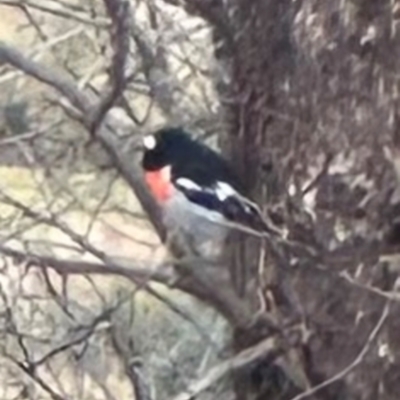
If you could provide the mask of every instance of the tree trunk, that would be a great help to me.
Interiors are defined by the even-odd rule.
[[[255,314],[260,308],[259,293],[263,294],[267,312],[273,315],[286,332],[297,333],[296,345],[280,365],[268,363],[258,365],[235,379],[238,399],[290,399],[297,393],[319,384],[342,370],[354,360],[370,338],[371,347],[358,367],[309,398],[328,399],[397,399],[400,392],[400,359],[395,355],[399,345],[395,337],[396,326],[400,321],[393,312],[381,327],[377,325],[387,305],[385,299],[364,288],[371,285],[382,290],[391,290],[396,278],[393,265],[384,261],[383,255],[389,251],[386,239],[389,234],[395,246],[399,235],[392,223],[396,212],[393,194],[398,184],[393,169],[396,164],[399,126],[397,117],[399,85],[398,81],[400,40],[397,25],[400,12],[390,1],[363,0],[346,1],[232,0],[226,8],[215,0],[205,14],[213,14],[218,59],[229,79],[218,85],[227,123],[227,132],[221,143],[247,185],[248,194],[288,228],[290,240],[301,245],[283,249],[283,258],[277,259],[268,244],[242,239],[239,247],[237,240],[231,250],[237,263],[232,265],[232,274],[244,297],[252,297]],[[235,334],[235,349],[240,350],[260,340],[266,333],[258,326]],[[260,261],[261,248],[265,249],[265,257]],[[305,249],[314,249],[313,257]],[[391,349],[382,356],[382,348]],[[380,328],[374,337],[374,328]]]

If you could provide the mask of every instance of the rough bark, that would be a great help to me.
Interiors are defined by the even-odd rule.
[[[298,333],[297,343],[285,359],[286,369],[267,362],[259,364],[236,379],[238,399],[292,398],[295,394],[317,385],[348,367],[364,349],[368,350],[356,367],[307,398],[330,399],[397,399],[400,391],[398,345],[395,333],[399,321],[395,311],[398,307],[392,303],[389,318],[379,325],[387,300],[378,291],[391,291],[396,278],[397,264],[387,257],[388,252],[395,253],[398,240],[396,182],[398,149],[398,82],[400,38],[398,33],[399,3],[387,1],[341,1],[235,0],[224,4],[216,1],[196,10],[214,25],[218,59],[229,79],[218,86],[227,121],[227,134],[222,141],[223,147],[235,164],[252,198],[272,209],[272,215],[289,229],[289,237],[315,250],[317,258],[293,249],[283,251],[283,258],[278,259],[267,245],[262,276],[259,271],[260,246],[248,240],[240,245],[239,264],[231,268],[244,297],[253,297],[254,313],[259,309],[255,288],[262,290],[267,306],[266,311],[279,321],[287,334]],[[268,333],[258,326],[235,334],[235,346],[238,351],[256,342]],[[299,385],[287,377],[301,377]],[[193,0],[189,3],[195,8],[198,2]]]

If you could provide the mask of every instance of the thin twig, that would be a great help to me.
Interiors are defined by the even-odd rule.
[[[250,365],[260,360],[268,358],[272,360],[282,353],[282,349],[276,340],[271,337],[260,342],[256,345],[245,350],[244,350],[235,356],[211,368],[206,375],[190,384],[188,389],[174,397],[173,400],[190,400],[194,399],[202,392],[231,372],[237,371]]]
[[[41,4],[36,0],[33,1],[27,0],[20,1],[16,0],[0,0],[0,5],[2,4],[7,6],[20,7],[28,7],[66,19],[70,19],[84,24],[93,26],[101,28],[108,28],[111,22],[103,18],[94,19],[85,13],[81,12],[72,12],[63,7],[49,7]]]
[[[53,87],[66,97],[67,97],[70,102],[82,112],[88,111],[88,106],[90,102],[86,96],[77,89],[74,82],[65,76],[60,75],[44,65],[41,65],[29,59],[17,50],[0,41],[0,63],[7,63],[15,67],[15,68],[23,70],[27,74],[32,76],[38,80]]]
[[[369,285],[365,285],[352,278],[348,272],[344,271],[338,275],[354,286],[358,288],[362,289],[386,299],[398,302],[400,301],[400,293],[395,291],[385,291],[375,287]]]
[[[85,275],[89,274],[110,275],[117,275],[125,277],[135,282],[140,281],[146,281],[153,280],[160,283],[167,284],[177,278],[171,269],[168,265],[161,264],[155,267],[149,266],[148,263],[130,262],[128,266],[116,265],[111,266],[99,263],[84,261],[64,260],[54,257],[29,253],[11,248],[0,244],[0,252],[6,256],[14,258],[18,262],[23,262],[29,266],[36,266],[53,269],[58,273],[62,275]]]
[[[352,363],[335,375],[329,379],[292,398],[291,400],[300,400],[304,399],[313,395],[322,389],[344,378],[357,367],[363,362],[365,357],[370,350],[381,329],[389,316],[390,310],[391,301],[388,299],[384,307],[381,315],[375,326],[372,330],[366,342],[361,350],[357,356]]]
[[[110,85],[101,96],[97,106],[89,118],[91,123],[90,130],[91,134],[94,134],[101,124],[105,116],[119,98],[121,97],[126,85],[125,67],[129,53],[129,41],[130,27],[131,23],[129,1],[125,0],[103,0],[108,14],[112,21],[112,26],[111,41],[113,49],[113,57],[110,72]]]
[[[79,114],[70,112],[77,118],[79,115],[79,120],[89,130],[91,126],[91,120],[87,117],[93,115],[94,110],[97,106],[95,99],[88,96],[77,87],[73,81],[65,76],[60,74],[52,69],[33,61],[14,48],[0,41],[0,63],[7,63],[55,89],[60,93],[67,98],[70,103],[79,111]],[[141,204],[147,213],[161,240],[165,242],[166,234],[165,227],[162,221],[161,211],[144,182],[142,174],[135,163],[132,163],[132,159],[125,154],[120,149],[120,143],[114,132],[117,128],[116,124],[113,120],[113,125],[108,124],[104,129],[97,129],[96,138],[109,155],[114,165],[124,178],[133,190]]]
[[[7,358],[12,362],[35,382],[46,392],[48,393],[50,397],[54,400],[66,400],[68,399],[64,397],[57,393],[41,378],[35,373],[34,369],[32,369],[30,365],[25,365],[24,363],[19,361],[10,355],[6,354]]]
[[[126,374],[131,382],[136,400],[152,400],[151,392],[152,393],[150,382],[146,373],[141,357],[137,356],[133,356],[136,352],[133,340],[130,338],[126,344],[121,341],[120,336],[113,325],[110,330],[111,336],[111,342],[117,354],[123,362]]]
[[[303,197],[313,189],[317,186],[322,179],[327,173],[333,159],[333,155],[334,154],[331,153],[327,154],[324,162],[322,167],[320,171],[307,185],[303,190],[302,188],[301,196]]]

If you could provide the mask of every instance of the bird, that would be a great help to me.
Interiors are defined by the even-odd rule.
[[[192,136],[182,128],[164,128],[143,137],[143,144],[144,152],[142,160],[145,181],[150,191],[162,209],[164,223],[168,232],[173,232],[172,236],[179,235],[197,256],[214,260],[220,257],[223,246],[231,230],[236,229],[260,236],[280,235],[281,231],[263,216],[258,205],[245,196],[241,183],[229,162],[218,153]]]

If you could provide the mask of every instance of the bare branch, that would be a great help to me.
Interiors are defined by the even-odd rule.
[[[204,341],[206,343],[214,350],[212,351],[218,352],[218,347],[204,327],[197,321],[196,317],[193,316],[188,312],[172,300],[166,296],[159,292],[153,292],[152,295],[165,305],[171,310],[184,320],[191,324],[196,330],[199,335]]]
[[[77,108],[84,113],[88,111],[88,107],[90,103],[89,99],[77,89],[74,82],[66,77],[59,74],[47,67],[30,60],[17,50],[0,41],[0,64],[5,63],[9,64],[42,82],[53,87],[63,95]]]
[[[94,134],[102,122],[106,114],[120,97],[121,97],[126,85],[125,69],[127,58],[129,54],[129,37],[131,20],[130,13],[129,1],[125,0],[104,0],[104,2],[107,12],[111,19],[112,23],[111,43],[114,51],[110,72],[111,84],[109,88],[105,90],[100,99],[98,105],[90,117],[91,123],[90,132]]]
[[[37,360],[30,363],[33,368],[36,368],[46,363],[50,359],[61,353],[66,351],[76,345],[84,342],[88,340],[94,333],[99,324],[105,321],[109,321],[111,315],[116,309],[120,305],[118,304],[102,311],[100,315],[98,315],[88,324],[81,326],[77,328],[81,333],[74,339],[67,342],[54,348],[44,355]]]
[[[341,277],[354,286],[384,298],[388,300],[399,302],[400,300],[400,293],[395,291],[385,291],[373,286],[367,285],[365,285],[359,282],[350,276],[350,274],[346,271],[345,271],[340,274],[340,278]]]
[[[6,256],[14,258],[19,262],[23,262],[30,266],[36,266],[53,269],[61,275],[83,275],[88,274],[111,275],[119,275],[127,278],[135,282],[140,281],[147,281],[152,280],[165,284],[177,278],[165,264],[155,268],[149,267],[148,263],[141,265],[138,261],[138,265],[133,265],[133,262],[129,263],[129,267],[125,267],[121,265],[115,265],[111,266],[93,262],[83,261],[62,260],[55,257],[33,254],[11,248],[0,244],[0,252]]]
[[[357,356],[354,361],[341,371],[329,379],[316,386],[315,386],[291,399],[292,400],[300,400],[304,399],[313,395],[322,389],[344,378],[364,361],[366,355],[367,355],[371,348],[381,329],[389,316],[390,310],[391,301],[389,299],[385,305],[381,315],[375,326],[372,330],[365,344]]]
[[[107,28],[110,26],[110,22],[104,18],[100,18],[94,19],[88,15],[82,12],[72,12],[64,7],[59,6],[58,8],[46,6],[47,5],[40,4],[37,0],[33,1],[27,0],[20,1],[16,0],[0,0],[0,4],[22,8],[22,7],[26,9],[28,7],[66,19],[70,19],[84,24],[102,28]]]
[[[225,9],[224,2],[211,0],[163,0],[167,3],[183,6],[187,12],[195,15],[199,15],[213,27],[224,39],[228,46],[233,50],[234,44],[233,30],[226,12]]]
[[[32,369],[30,365],[26,365],[22,362],[19,361],[13,357],[9,355],[6,356],[10,359],[11,363],[12,362],[35,382],[46,392],[48,393],[53,400],[67,400],[66,398],[60,395],[53,390],[41,377],[37,376],[34,369]]]
[[[126,374],[131,382],[136,400],[152,400],[150,383],[144,369],[143,361],[139,356],[135,355],[136,350],[135,350],[133,341],[130,337],[127,344],[125,343],[118,332],[112,324],[111,331],[111,342],[116,352],[123,362]]]
[[[74,82],[68,78],[43,65],[32,61],[17,50],[0,41],[0,63],[7,63],[54,88],[67,98],[80,112],[82,119],[80,120],[89,130],[91,125],[90,119],[87,117],[92,115],[93,111],[97,106],[94,100],[90,98],[78,89]],[[96,137],[109,155],[115,166],[133,190],[148,215],[150,220],[155,228],[161,239],[165,241],[165,228],[162,222],[161,211],[145,185],[142,175],[138,167],[133,164],[131,159],[121,152],[119,142],[113,133],[113,129],[109,124],[106,128],[97,130]]]
[[[24,336],[19,332],[15,323],[11,309],[3,290],[0,290],[0,296],[6,306],[6,308],[3,314],[6,318],[9,332],[15,337],[25,359],[24,361],[20,361],[11,354],[7,353],[7,349],[4,353],[5,357],[6,357],[21,370],[42,388],[54,400],[66,400],[66,399],[53,390],[37,373],[35,364],[31,362],[30,354],[25,344],[24,340]]]
[[[127,367],[129,370],[129,374],[131,379],[134,383],[134,387],[135,397],[136,400],[152,400],[150,387],[147,381],[143,371],[143,366],[141,360],[132,360]]]
[[[173,400],[193,400],[202,392],[231,372],[237,371],[246,367],[258,361],[268,358],[272,361],[283,352],[283,350],[277,340],[272,338],[268,338],[260,342],[254,346],[244,350],[235,356],[211,368],[206,375],[190,384],[187,390],[173,398]]]
[[[132,262],[125,267],[117,259],[109,257],[86,241],[83,237],[74,232],[66,225],[57,220],[54,216],[48,217],[37,213],[15,200],[10,200],[9,203],[21,210],[28,216],[36,220],[57,228],[61,230],[88,252],[94,255],[103,261],[104,265],[90,262],[61,260],[53,257],[29,254],[0,244],[0,252],[8,256],[13,257],[30,265],[52,268],[62,275],[75,274],[96,274],[124,276],[160,300],[160,295],[148,285],[149,280],[153,280],[169,286],[174,282],[176,288],[189,293],[208,303],[212,304],[231,322],[233,326],[247,328],[258,322],[269,328],[271,334],[279,332],[274,322],[266,315],[256,317],[252,314],[249,304],[242,299],[238,298],[234,290],[229,284],[229,276],[223,268],[208,268],[203,260],[183,260],[179,263],[166,263],[150,268],[147,263]],[[175,268],[183,272],[183,276],[179,277],[175,272]]]

